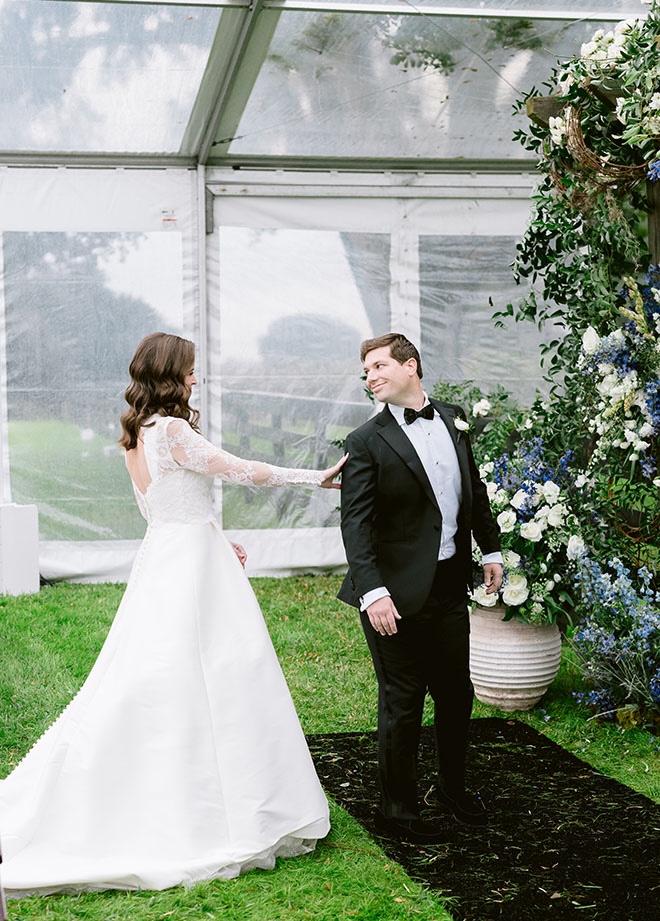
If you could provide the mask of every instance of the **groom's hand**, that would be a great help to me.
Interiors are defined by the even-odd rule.
[[[367,614],[373,628],[382,635],[393,635],[397,633],[397,626],[396,621],[401,618],[390,596],[385,596],[372,603],[367,609]]]

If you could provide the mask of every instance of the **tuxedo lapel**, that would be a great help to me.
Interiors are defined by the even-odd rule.
[[[454,444],[457,446],[464,442],[463,432],[455,426],[456,413],[453,408],[434,400],[430,401],[442,419],[448,430]]]
[[[389,406],[386,406],[375,420],[381,436],[416,476],[432,504],[437,508],[437,501],[427,475],[420,458],[409,439],[401,429],[401,427],[389,410]]]

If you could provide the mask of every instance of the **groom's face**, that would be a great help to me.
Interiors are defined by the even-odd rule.
[[[391,355],[389,346],[375,349],[367,353],[364,360],[364,369],[367,387],[380,402],[390,403],[394,405],[405,405],[410,396],[418,390],[419,386],[416,361],[412,358],[402,364],[395,360]]]

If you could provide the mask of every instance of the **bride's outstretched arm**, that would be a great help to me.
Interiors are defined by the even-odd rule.
[[[218,477],[236,483],[270,487],[289,485],[303,485],[318,486],[322,488],[339,488],[339,484],[333,482],[347,458],[342,457],[338,463],[324,470],[315,470],[280,467],[259,461],[243,459],[218,448],[192,429],[185,420],[174,420],[167,425],[167,434],[169,449],[173,459],[181,466],[209,475]]]

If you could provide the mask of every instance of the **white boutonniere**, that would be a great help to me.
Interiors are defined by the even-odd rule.
[[[469,423],[464,419],[457,416],[454,419],[454,424],[456,428],[461,432],[465,432],[469,431],[470,427]]]

